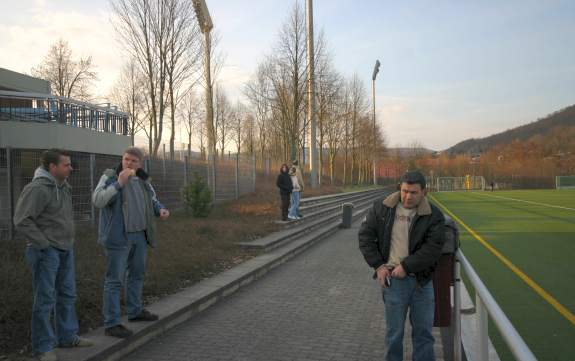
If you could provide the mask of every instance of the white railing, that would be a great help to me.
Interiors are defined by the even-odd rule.
[[[454,295],[455,323],[453,327],[454,331],[454,361],[462,361],[461,304],[461,266],[475,290],[476,298],[476,305],[475,303],[477,321],[476,324],[478,337],[474,340],[476,353],[473,358],[474,361],[488,361],[489,357],[488,349],[489,345],[488,324],[488,317],[489,315],[502,336],[504,341],[517,360],[522,361],[536,361],[536,358],[509,320],[488,290],[460,249],[456,253],[456,257],[454,275],[455,279],[454,288]]]

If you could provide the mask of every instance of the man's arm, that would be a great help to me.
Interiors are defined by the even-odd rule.
[[[111,178],[105,174],[100,178],[99,182],[92,195],[92,200],[94,207],[99,208],[103,208],[105,207],[117,199],[121,186],[117,180],[111,183],[107,184],[107,181]]]
[[[49,247],[49,241],[38,227],[35,219],[43,212],[49,201],[50,195],[45,191],[37,187],[25,187],[19,198],[15,211],[14,222],[16,229],[19,233],[37,249],[43,249]]]
[[[401,264],[406,273],[416,273],[427,269],[439,261],[445,240],[444,217],[442,213],[438,212],[433,218],[432,222],[426,234],[421,246],[414,254],[410,255],[403,260]]]
[[[376,214],[374,205],[368,212],[366,218],[362,223],[359,232],[358,232],[359,248],[369,266],[375,269],[377,269],[384,264],[384,261],[378,247]]]
[[[149,186],[152,194],[152,201],[153,205],[154,213],[157,217],[160,217],[164,214],[168,211],[166,207],[157,199],[157,196],[155,190],[151,184],[152,183],[148,183]],[[166,217],[166,219],[169,214],[169,211]],[[163,212],[162,210],[167,211]]]

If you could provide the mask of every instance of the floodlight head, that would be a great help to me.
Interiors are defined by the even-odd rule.
[[[379,71],[380,66],[380,62],[381,61],[377,60],[376,61],[373,72],[372,77],[372,79],[374,82]]]
[[[213,24],[205,0],[192,0],[193,5],[202,33],[209,32],[213,28]]]

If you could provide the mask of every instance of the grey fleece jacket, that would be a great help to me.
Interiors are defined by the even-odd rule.
[[[33,181],[25,186],[18,200],[15,212],[14,223],[19,234],[32,246],[39,249],[43,249],[49,246],[64,250],[72,249],[74,241],[74,226],[72,202],[71,188],[67,182],[58,185],[56,180],[45,168],[40,167],[35,170]]]

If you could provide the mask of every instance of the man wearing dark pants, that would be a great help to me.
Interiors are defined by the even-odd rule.
[[[120,296],[122,288],[126,282],[126,311],[129,321],[155,321],[159,317],[143,308],[142,298],[148,245],[154,247],[156,243],[154,215],[166,220],[169,216],[169,212],[157,199],[153,188],[149,181],[147,173],[142,169],[143,161],[143,152],[134,146],[124,152],[121,163],[117,169],[109,169],[104,172],[92,196],[94,206],[101,209],[98,242],[105,246],[106,260],[106,270],[103,301],[105,335],[122,338],[129,337],[133,332],[121,324],[121,313]]]
[[[444,241],[444,217],[440,210],[430,203],[426,197],[426,184],[424,175],[418,171],[412,171],[404,174],[401,179],[400,191],[392,194],[382,202],[376,202],[370,210],[359,231],[359,247],[366,261],[375,271],[374,276],[381,284],[385,307],[386,327],[386,361],[403,361],[403,346],[404,326],[408,310],[410,314],[410,322],[412,327],[413,361],[430,361],[435,360],[433,348],[434,340],[432,333],[434,314],[434,293],[431,279],[440,257]]]
[[[15,212],[14,223],[19,234],[28,241],[26,259],[32,270],[34,300],[31,327],[32,348],[38,359],[46,361],[56,361],[57,357],[53,349],[57,344],[61,347],[80,347],[91,346],[92,342],[78,336],[78,322],[75,309],[76,293],[75,266],[73,245],[74,241],[74,225],[71,190],[67,180],[72,170],[69,153],[56,149],[50,149],[43,153],[41,159],[42,165],[36,169],[32,182],[25,186],[18,200]],[[51,318],[54,312],[55,331],[53,328]]]

